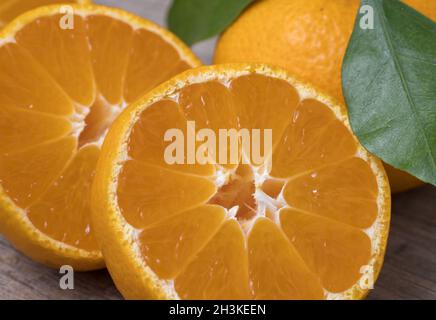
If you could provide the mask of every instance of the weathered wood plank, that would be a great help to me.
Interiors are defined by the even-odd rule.
[[[394,197],[390,238],[385,263],[378,282],[369,296],[370,299],[436,299],[436,188],[427,186]],[[75,274],[75,290],[61,290],[59,286],[60,275],[56,271],[35,263],[14,250],[5,239],[0,238],[0,299],[117,299],[121,297],[114,286],[107,272],[103,271]]]
[[[370,294],[369,298],[374,299],[436,299],[436,188],[427,186],[398,195],[393,198],[391,227],[387,253],[383,269],[374,291]]]

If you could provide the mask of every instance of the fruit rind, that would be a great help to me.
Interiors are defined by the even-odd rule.
[[[0,184],[0,233],[5,235],[15,247],[33,259],[53,268],[58,268],[63,265],[70,265],[77,271],[82,271],[102,269],[105,265],[101,251],[86,251],[53,239],[36,229],[26,215],[24,210],[15,205],[4,191]],[[182,41],[170,32],[150,21],[119,9],[90,4],[89,0],[85,0],[80,4],[67,4],[74,9],[74,14],[85,15],[102,14],[122,21],[136,28],[145,29],[158,34],[175,48],[182,59],[192,66],[200,66],[201,62]],[[61,14],[60,8],[64,5],[50,5],[31,10],[17,17],[2,29],[0,31],[0,47],[14,41],[15,34],[28,24],[39,18],[53,15]]]
[[[82,4],[68,4],[68,6],[72,8],[75,14],[84,16],[98,14],[102,14],[124,22],[138,29],[145,29],[149,31],[157,33],[159,35],[176,49],[182,59],[192,66],[198,66],[202,64],[201,62],[182,41],[169,31],[153,22],[123,10],[115,8],[92,4],[85,2]],[[12,40],[15,34],[26,25],[41,17],[49,16],[58,14],[62,14],[60,9],[64,6],[62,5],[49,5],[43,7],[37,8],[24,13],[16,18],[12,21],[0,31],[0,45],[3,45],[3,41]]]
[[[127,159],[127,142],[134,123],[138,120],[139,116],[148,106],[165,96],[170,96],[184,86],[209,80],[218,80],[225,81],[240,76],[255,73],[281,79],[289,82],[299,91],[302,99],[311,97],[319,100],[331,108],[342,122],[351,130],[349,124],[345,107],[337,103],[310,86],[298,81],[283,69],[263,64],[229,64],[201,67],[186,71],[154,89],[145,96],[127,108],[114,123],[103,145],[92,193],[93,201],[93,212],[92,216],[97,239],[103,250],[108,268],[118,288],[125,298],[132,299],[178,299],[177,294],[174,289],[172,281],[164,281],[159,279],[145,263],[135,242],[137,231],[127,224],[116,202],[117,178],[120,172],[123,161]],[[378,202],[379,210],[377,219],[373,226],[374,237],[378,240],[372,254],[370,265],[374,271],[374,280],[378,277],[382,264],[387,242],[390,217],[390,191],[385,171],[380,161],[368,153],[364,148],[359,145],[359,154],[367,160],[376,175],[379,195]],[[361,299],[367,295],[369,289],[363,289],[357,283],[348,290],[339,294],[327,294],[328,299]]]
[[[34,260],[54,268],[58,268],[64,265],[71,265],[77,271],[83,271],[99,269],[104,267],[103,257],[100,251],[87,251],[52,239],[35,228],[22,209],[16,206],[7,196],[0,185],[0,233],[4,235],[17,249],[25,253]]]
[[[309,2],[302,0],[278,0],[274,1],[257,1],[249,6],[246,11],[222,33],[218,39],[213,59],[214,63],[251,62],[262,62],[276,64],[323,88],[326,92],[345,103],[343,98],[340,77],[340,69],[347,44],[352,32],[360,1],[356,0],[342,1],[335,1],[313,0]],[[387,173],[390,180],[392,194],[402,192],[424,185],[424,182],[404,171],[385,164]],[[432,20],[436,22],[436,2],[425,0],[402,0],[402,2],[423,14]]]

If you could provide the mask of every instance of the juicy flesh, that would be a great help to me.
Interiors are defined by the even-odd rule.
[[[216,80],[184,86],[173,99],[166,98],[156,102],[145,109],[133,127],[128,144],[128,158],[119,174],[117,195],[119,206],[128,223],[139,231],[138,243],[145,261],[160,278],[174,281],[174,288],[182,299],[324,299],[327,292],[343,292],[357,282],[361,275],[360,270],[371,258],[371,241],[365,230],[374,224],[378,210],[377,204],[378,190],[374,174],[368,163],[357,156],[357,144],[351,133],[327,106],[313,99],[300,100],[296,90],[285,81],[259,75],[246,75],[230,80],[224,84]],[[220,128],[273,129],[273,151],[270,165],[240,164],[236,166],[166,164],[163,154],[168,142],[164,142],[163,135],[167,129],[177,128],[185,130],[187,120],[194,120],[198,128],[208,127],[216,132]]]
[[[51,237],[76,247],[88,250],[97,250],[90,223],[90,189],[100,151],[100,146],[109,126],[125,105],[137,98],[160,82],[189,67],[181,58],[174,47],[156,34],[144,29],[134,29],[126,23],[108,16],[91,14],[86,16],[74,16],[74,30],[64,30],[59,27],[60,16],[56,15],[39,18],[16,33],[14,41],[3,44],[0,49],[0,184],[4,191],[16,205],[23,209],[32,223],[41,231]]]

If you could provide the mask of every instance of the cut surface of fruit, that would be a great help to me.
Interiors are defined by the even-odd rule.
[[[104,265],[102,255],[94,237],[90,221],[90,191],[102,142],[111,123],[126,105],[160,83],[180,72],[200,64],[197,58],[177,39],[169,32],[148,21],[123,11],[100,6],[71,4],[72,12],[62,14],[62,4],[38,8],[22,15],[5,27],[0,36],[0,229],[13,244],[32,258],[52,266],[71,264],[78,270],[98,268]],[[6,3],[2,2],[0,9],[6,9]],[[12,1],[6,1],[14,9]],[[33,4],[37,1],[27,1]]]
[[[214,63],[267,63],[284,68],[299,78],[319,88],[338,101],[344,101],[341,82],[341,68],[346,49],[353,30],[355,20],[360,4],[360,0],[336,0],[332,1],[320,0],[265,0],[254,2],[221,36],[216,47]],[[394,168],[388,166],[387,171],[391,184],[392,192],[400,192],[423,184],[420,180]],[[436,1],[420,0],[401,0],[405,3],[429,18],[436,22]]]
[[[0,7],[0,29],[19,15],[29,10],[42,6],[56,4],[87,4],[91,3],[91,0],[2,0]]]
[[[125,110],[112,126],[104,143],[93,186],[92,199],[95,233],[103,250],[108,268],[118,288],[126,298],[235,299],[354,299],[366,296],[367,269],[375,280],[382,265],[390,221],[390,190],[384,170],[379,160],[367,153],[351,132],[344,107],[333,103],[310,87],[296,81],[283,70],[259,64],[237,64],[203,67],[187,71],[157,87]],[[218,139],[215,147],[206,150],[208,155],[225,152],[220,161],[189,162],[189,149],[203,152],[202,143],[189,142],[189,122],[218,137],[221,130],[235,129],[241,133],[235,144],[228,138],[222,143],[227,148],[220,149]],[[263,162],[259,163],[244,145],[243,133],[246,128],[250,133],[272,131],[272,149],[263,148]],[[171,164],[165,154],[171,142],[164,137],[175,130],[186,136],[186,152],[179,163]],[[239,159],[234,165],[228,165],[228,151],[234,147]]]

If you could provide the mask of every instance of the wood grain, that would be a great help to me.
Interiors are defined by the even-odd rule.
[[[436,187],[426,186],[421,188],[395,196],[393,200],[392,221],[388,248],[384,266],[375,288],[369,295],[368,299],[436,299]],[[103,271],[75,274],[75,290],[61,290],[59,286],[60,275],[57,270],[53,270],[33,262],[13,249],[5,239],[0,236],[0,299],[121,299],[120,295],[113,284],[107,271]],[[170,0],[132,0],[128,1],[114,0],[101,0],[97,3],[123,7],[163,25]],[[195,46],[195,51],[205,63],[210,63],[213,50],[214,39]]]
[[[436,188],[428,186],[395,196],[393,200],[393,207],[391,229],[387,253],[383,269],[374,289],[369,295],[368,299],[436,299]],[[120,299],[121,297],[114,286],[107,271],[101,271],[86,273],[76,273],[75,278],[75,290],[61,290],[59,286],[60,275],[57,270],[53,270],[33,262],[13,249],[4,238],[0,238],[0,299]]]
[[[436,187],[426,186],[421,188],[400,194],[394,197],[392,204],[391,225],[388,247],[384,265],[378,282],[374,291],[370,294],[369,298],[374,299],[436,299]]]

